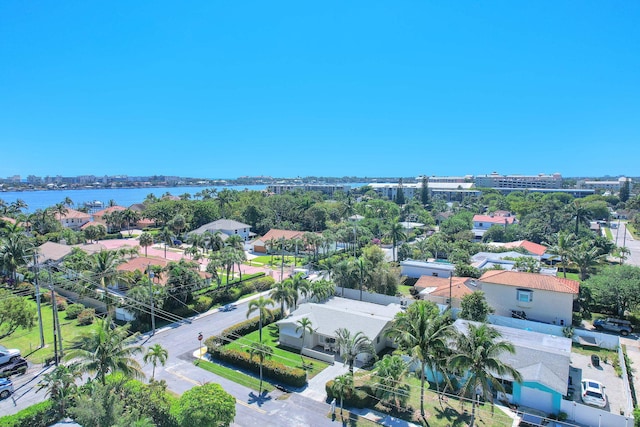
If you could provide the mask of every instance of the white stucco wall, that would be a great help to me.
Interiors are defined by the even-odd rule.
[[[526,289],[513,286],[507,286],[488,283],[482,283],[482,290],[485,294],[487,302],[495,311],[496,315],[501,316],[510,317],[512,310],[520,311],[524,311],[528,319],[532,319],[552,324],[561,325],[570,325],[572,320],[573,294],[533,289],[533,300],[528,303],[522,303],[517,300],[517,289]]]

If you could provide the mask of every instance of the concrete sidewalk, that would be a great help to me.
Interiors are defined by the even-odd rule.
[[[336,377],[344,374],[348,372],[348,366],[345,366],[341,363],[335,363],[326,368],[313,378],[308,381],[308,385],[303,391],[299,393],[300,395],[314,400],[320,402],[325,402],[327,397],[325,387],[326,383]]]

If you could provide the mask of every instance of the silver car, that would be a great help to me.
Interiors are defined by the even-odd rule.
[[[13,384],[11,380],[7,378],[0,378],[0,399],[4,399],[9,397],[14,391]]]

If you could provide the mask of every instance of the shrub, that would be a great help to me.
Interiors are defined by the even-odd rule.
[[[67,307],[66,312],[66,318],[71,320],[72,319],[76,319],[81,312],[85,309],[85,305],[77,303],[79,304],[72,304]]]
[[[306,383],[306,371],[298,368],[293,368],[276,361],[266,359],[263,363],[263,375],[277,382],[283,383],[295,387],[303,387]],[[233,349],[227,349],[221,346],[216,346],[210,352],[213,357],[235,366],[255,373],[259,373],[259,361],[253,360],[247,352]]]
[[[208,311],[211,306],[212,306],[213,302],[212,298],[202,295],[204,296],[199,296],[194,306],[195,311],[201,312],[205,312]]]
[[[359,408],[373,408],[378,403],[378,399],[374,397],[374,392],[370,385],[365,385],[356,387],[352,390],[347,392],[344,397],[344,405],[347,406]],[[330,380],[325,385],[325,390],[329,399],[331,400],[335,397],[339,401],[338,396],[334,396],[333,389],[334,380]]]
[[[62,298],[61,296],[59,300],[57,296],[56,299],[56,303],[58,311],[66,311],[68,304],[66,300],[67,299]]]
[[[272,287],[276,280],[272,277],[266,276],[265,277],[261,277],[256,279],[252,281],[252,283],[254,287],[257,292],[263,292],[268,290]]]
[[[82,310],[77,316],[78,324],[81,325],[89,325],[93,323],[95,319],[95,310],[90,308]]]
[[[234,341],[240,337],[255,331],[259,329],[259,317],[256,316],[227,328],[221,332],[220,336],[210,336],[205,342],[205,344],[211,353],[211,348]],[[271,310],[272,314],[271,318],[266,319],[263,323],[263,328],[281,318],[281,313],[280,309],[275,309]]]
[[[24,409],[13,415],[0,417],[0,425],[7,427],[46,427],[51,425],[58,421],[59,417],[53,410],[53,404],[50,399],[46,401],[32,405]]]
[[[16,287],[16,293],[26,296],[33,297],[35,296],[35,286],[30,283],[26,282],[20,282]]]

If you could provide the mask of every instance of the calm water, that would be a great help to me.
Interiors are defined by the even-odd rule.
[[[118,205],[127,206],[144,201],[148,193],[160,197],[168,192],[176,196],[187,193],[193,195],[205,189],[215,188],[218,192],[225,188],[239,191],[246,190],[264,190],[267,185],[247,185],[249,186],[193,187],[167,187],[100,189],[54,190],[11,192],[0,192],[0,198],[8,204],[14,202],[18,199],[22,199],[28,206],[27,212],[33,212],[38,209],[43,209],[61,202],[68,196],[73,202],[75,208],[81,206],[86,202],[101,201],[106,208],[110,200],[114,200]],[[364,185],[363,183],[351,183],[352,188]]]

